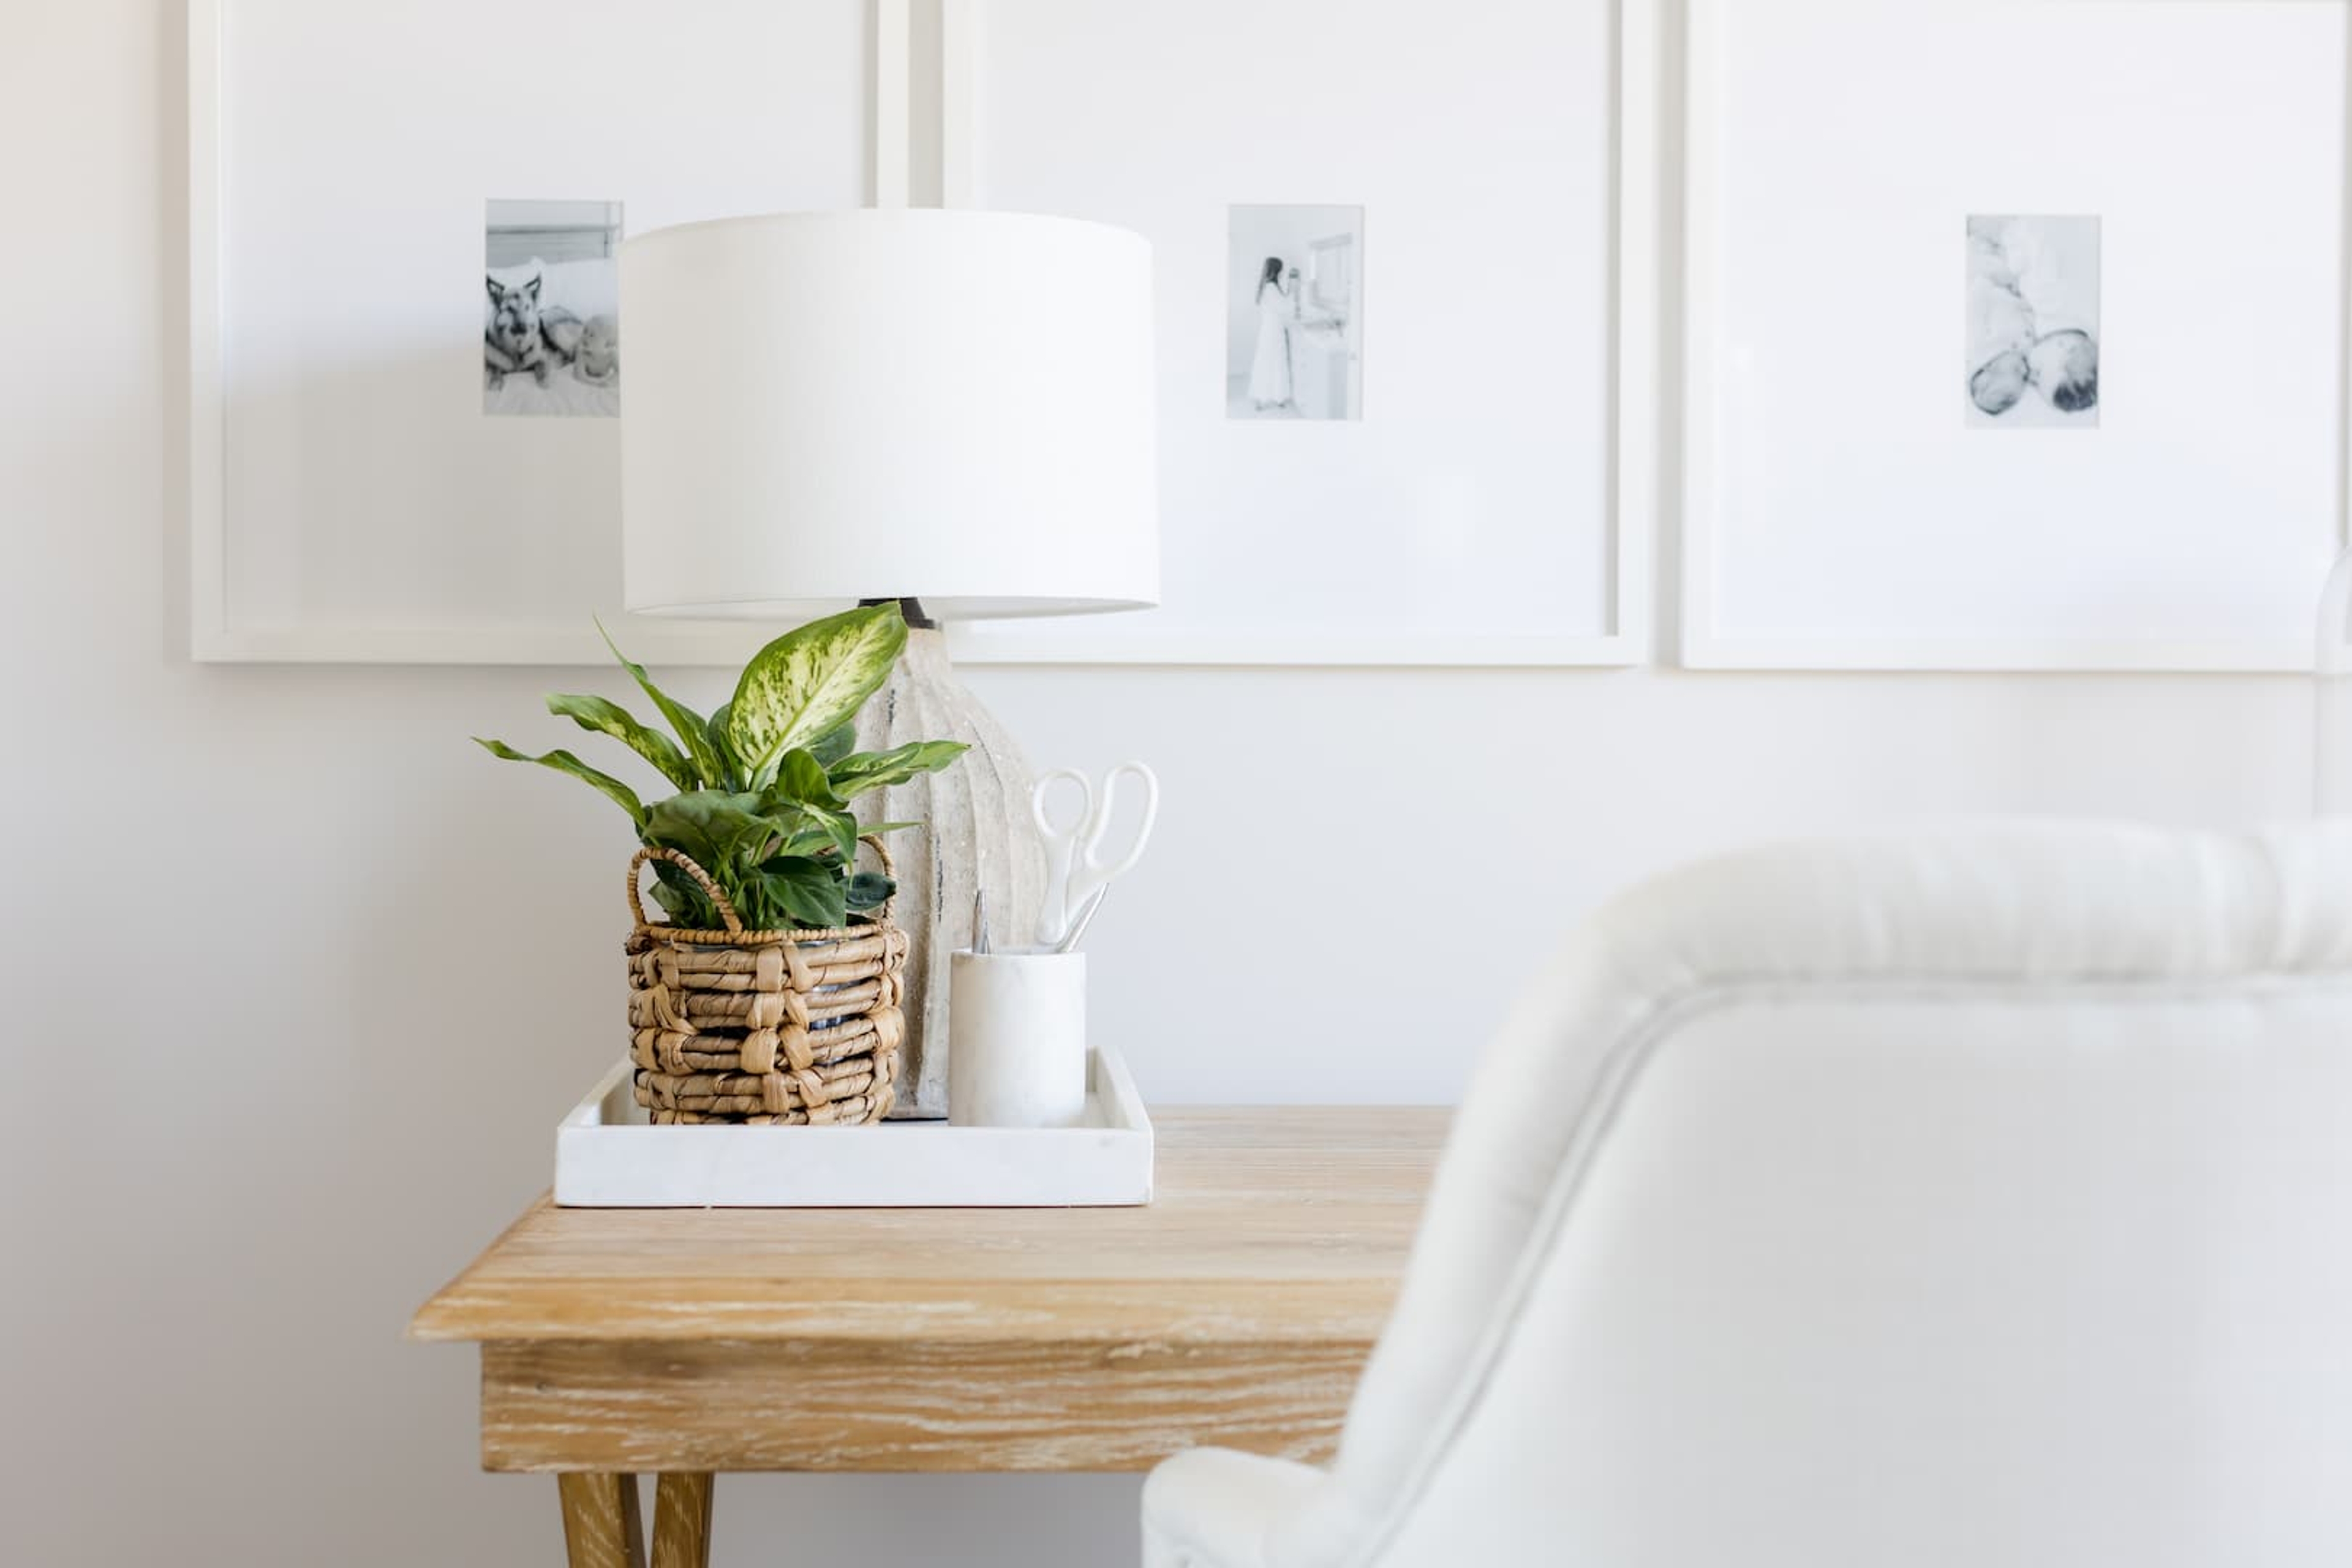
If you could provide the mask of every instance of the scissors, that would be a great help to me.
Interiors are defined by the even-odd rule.
[[[1153,832],[1159,803],[1159,781],[1150,766],[1132,760],[1114,767],[1104,775],[1099,794],[1086,774],[1076,769],[1061,769],[1038,779],[1032,794],[1033,819],[1045,842],[1048,858],[1048,879],[1037,931],[1038,945],[1054,949],[1069,934],[1071,921],[1091,900],[1098,900],[1110,883],[1137,866]],[[1122,774],[1140,782],[1143,806],[1133,841],[1120,856],[1106,856],[1102,847],[1115,815]],[[1076,785],[1079,811],[1075,816],[1051,808],[1056,786],[1066,783]]]

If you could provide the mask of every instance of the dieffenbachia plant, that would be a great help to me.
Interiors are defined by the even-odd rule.
[[[881,752],[854,752],[853,723],[859,708],[887,679],[904,646],[908,629],[893,601],[812,622],[769,643],[746,664],[730,700],[706,719],[666,694],[605,637],[616,658],[667,722],[676,741],[602,697],[558,694],[546,699],[549,711],[621,742],[678,791],[648,805],[628,785],[561,749],[532,757],[495,740],[476,741],[501,759],[537,763],[583,780],[625,810],[644,845],[681,850],[709,872],[751,929],[832,928],[877,907],[896,889],[889,877],[853,866],[858,836],[915,826],[890,822],[859,826],[851,805],[859,795],[947,767],[968,748],[951,741],[918,742]],[[680,868],[656,860],[655,900],[680,925],[709,931],[722,924],[709,899]]]

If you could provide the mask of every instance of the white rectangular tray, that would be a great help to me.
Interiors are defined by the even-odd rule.
[[[1076,1128],[1034,1130],[958,1126],[938,1121],[908,1121],[845,1128],[757,1126],[656,1126],[634,1101],[632,1070],[626,1060],[612,1069],[558,1127],[554,1198],[559,1205],[589,1207],[984,1207],[1141,1205],[1150,1201],[1154,1131],[1124,1065],[1115,1054],[1098,1049],[1089,1055],[1089,1088],[1085,1123]]]

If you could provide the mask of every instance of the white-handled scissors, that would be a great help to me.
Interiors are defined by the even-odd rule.
[[[1103,778],[1099,795],[1086,774],[1075,769],[1061,769],[1038,779],[1032,795],[1033,819],[1045,842],[1048,858],[1048,879],[1036,932],[1039,946],[1056,947],[1068,932],[1070,921],[1087,902],[1138,864],[1155,828],[1160,784],[1150,767],[1133,760],[1112,768]],[[1115,816],[1121,775],[1131,775],[1140,782],[1143,804],[1132,843],[1116,858],[1103,854],[1103,845]],[[1056,784],[1076,784],[1080,809],[1076,816],[1057,816],[1049,806]]]

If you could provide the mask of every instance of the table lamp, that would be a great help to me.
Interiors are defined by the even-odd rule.
[[[858,746],[877,751],[916,739],[959,739],[973,747],[953,768],[860,803],[883,818],[927,824],[898,845],[898,917],[910,935],[899,1115],[945,1115],[948,957],[971,943],[973,893],[985,887],[998,943],[1026,942],[1043,900],[1045,865],[1029,809],[1030,772],[1016,744],[950,672],[941,621],[1143,608],[1158,602],[1152,299],[1149,244],[1131,232],[1074,219],[963,210],[894,209],[761,216],[656,229],[624,242],[619,261],[630,364],[621,430],[625,605],[634,614],[794,624],[862,602],[898,599],[911,630],[899,668],[859,718]]]

